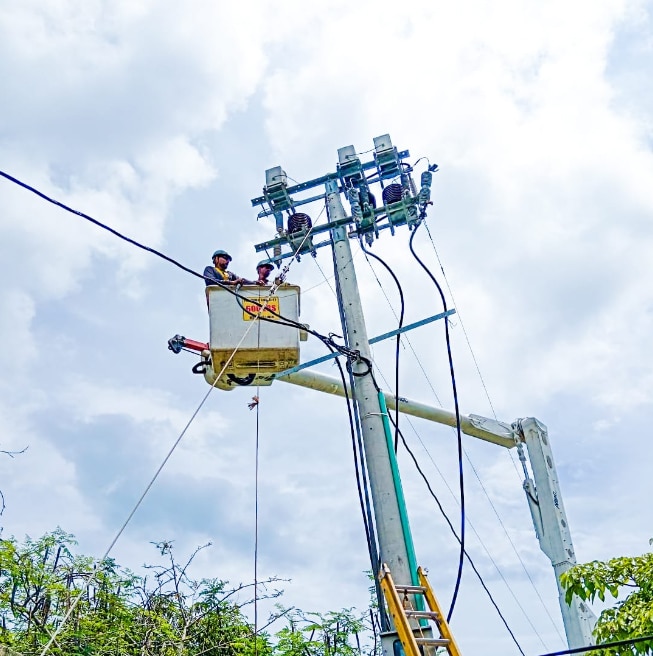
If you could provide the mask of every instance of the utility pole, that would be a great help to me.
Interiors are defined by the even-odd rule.
[[[555,465],[546,427],[536,419],[528,418],[517,421],[514,425],[518,439],[526,444],[534,480],[528,474],[522,448],[520,443],[520,456],[525,474],[524,487],[536,534],[542,550],[550,560],[554,570],[558,589],[559,604],[570,649],[594,644],[592,631],[596,622],[596,617],[589,607],[579,598],[574,596],[570,605],[566,604],[565,593],[559,577],[576,563],[576,558]]]
[[[413,581],[400,510],[394,483],[389,450],[377,391],[369,366],[371,355],[349,240],[345,227],[340,225],[331,231],[344,317],[343,326],[348,347],[359,352],[362,359],[353,361],[351,365],[354,374],[355,398],[359,408],[367,470],[370,483],[379,547],[380,562],[386,562],[399,584],[410,585]],[[346,218],[336,181],[329,181],[326,186],[328,219],[330,223]],[[373,564],[373,571],[378,570],[378,564]]]

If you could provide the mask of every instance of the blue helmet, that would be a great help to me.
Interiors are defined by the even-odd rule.
[[[256,268],[257,270],[262,267],[265,267],[271,270],[274,270],[274,265],[270,262],[266,260],[262,260],[257,264]]]
[[[222,250],[217,250],[213,253],[212,258],[213,261],[217,256],[222,256],[226,258],[231,262],[232,258],[226,251]]]

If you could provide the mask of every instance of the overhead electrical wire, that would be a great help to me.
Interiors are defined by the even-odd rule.
[[[205,279],[203,275],[189,268],[161,252],[126,236],[116,230],[92,217],[48,196],[35,188],[0,170],[1,176],[35,194],[41,198],[69,212],[79,216],[119,238],[143,250],[150,252],[198,278]],[[99,562],[104,562],[131,520],[183,437],[215,386],[256,321],[253,321],[230,356],[221,371],[184,428],[166,455],[164,459],[107,549],[105,553]],[[71,605],[59,626],[43,649],[40,656],[44,656],[58,636],[83,595],[83,590]],[[344,353],[350,357],[355,357],[356,353],[352,352],[337,345],[329,338],[324,337],[315,331],[307,329],[309,333],[315,335],[325,343]],[[261,313],[266,309],[265,298],[263,303],[252,302],[260,308],[255,318],[266,320]],[[306,329],[306,327],[292,320],[286,319],[279,314],[273,313],[286,321],[286,325]],[[224,285],[220,285],[229,292],[243,300],[253,301]],[[300,250],[310,233],[309,229],[297,250]],[[87,585],[92,581],[96,574],[92,573],[88,580]],[[294,258],[284,269],[285,274]],[[274,284],[270,293],[276,288]],[[367,361],[368,367],[372,364]]]
[[[447,352],[449,364],[456,420],[460,497],[461,519],[460,541],[461,545],[457,575],[451,602],[447,616],[447,622],[451,618],[457,598],[462,577],[462,570],[464,557],[465,537],[465,506],[463,460],[463,452],[461,422],[457,390],[449,330],[449,322],[446,317],[444,321]],[[428,268],[417,255],[413,246],[413,241],[422,222],[413,229],[409,242],[409,247],[413,256],[430,278],[438,290],[445,313],[447,310],[447,302],[441,287]]]
[[[513,597],[522,611],[522,612],[525,616],[531,627],[542,643],[542,644],[546,649],[546,646],[544,642],[538,632],[536,628],[520,604],[510,586],[500,570],[498,566],[487,549],[483,543],[482,539],[480,537],[473,527],[472,527],[479,540],[479,541],[483,546],[490,559],[494,565],[507,587]],[[388,303],[392,310],[392,307],[388,298],[384,291],[382,286],[375,274],[376,279],[380,286]],[[438,471],[438,472],[443,479],[445,483],[445,484],[449,490],[451,493],[451,491],[447,483],[439,469],[435,463],[434,464],[435,466]],[[385,377],[379,367],[376,364],[376,368],[379,372],[381,376],[387,384]],[[464,454],[467,456],[468,460],[472,466],[473,470],[476,474],[477,478],[479,478],[477,473],[467,454]],[[418,436],[419,437],[415,428],[410,420],[408,420],[410,425]],[[536,588],[536,593],[540,600],[544,605],[544,603]],[[533,585],[534,586],[532,579],[528,573],[527,571],[526,573],[529,579]],[[487,492],[481,482],[481,487],[482,487],[487,497]],[[551,617],[545,605],[545,611],[549,617],[550,618]],[[504,532],[506,531],[505,527],[499,518],[501,524],[504,530]],[[519,559],[523,567],[526,568],[522,561],[520,557]],[[421,442],[424,449],[428,452],[423,442]],[[397,429],[397,424],[393,421],[394,426],[395,424],[395,429]],[[515,549],[514,544],[510,540],[512,547],[513,545],[513,549]],[[370,267],[373,272],[371,265],[368,258],[368,264],[370,264]],[[492,506],[491,498],[490,500],[488,496],[488,499]],[[554,627],[557,631],[557,625],[556,627],[554,623]],[[456,538],[459,540],[458,536],[456,534]],[[404,439],[404,444],[407,446]],[[426,373],[423,369],[425,375],[426,377]],[[431,457],[431,461],[433,462],[433,460]],[[496,515],[496,509],[494,509]],[[427,379],[428,381],[428,376]],[[402,438],[403,440],[403,435]],[[412,457],[412,452],[411,455]],[[479,481],[480,483],[480,478]]]
[[[558,626],[553,619],[548,609],[523,561],[501,519],[496,508],[491,500],[469,455],[465,451],[465,455],[491,507],[503,529],[523,569],[555,630],[561,639],[563,639]],[[458,319],[480,380],[494,418],[498,421],[495,409],[477,359],[473,349],[459,309],[456,305]],[[455,298],[450,284],[445,271],[432,235],[426,220],[422,222],[427,233],[448,291],[455,305]],[[521,483],[521,477],[512,453],[509,450],[509,455]]]
[[[461,315],[457,306],[457,315],[467,344],[473,361],[493,415],[495,420],[498,420],[493,403],[479,365]],[[423,223],[428,235],[444,280],[453,302],[456,304],[454,295],[443,265],[427,222],[424,219]],[[522,481],[520,472],[512,452],[509,452],[509,455],[520,482]]]
[[[403,338],[408,344],[410,349],[414,356],[417,364],[421,370],[429,387],[430,387],[439,406],[443,407],[438,395],[421,362],[417,354],[407,333],[403,333]],[[399,317],[398,317],[386,293],[384,288],[368,258],[366,258],[369,267],[391,310],[397,321]]]
[[[500,524],[533,589],[553,627],[560,639],[564,641],[563,637],[523,560],[510,536],[467,451],[463,449],[466,458],[481,488]],[[471,527],[510,593],[545,648],[545,644],[531,620],[526,613],[524,609],[475,528],[469,523]],[[427,383],[433,392],[438,404],[442,407],[440,400],[419,357],[412,346],[407,334],[402,335],[408,343],[417,363],[423,374]],[[455,497],[444,476],[440,470],[410,419],[406,418],[419,440],[422,446],[450,493]],[[367,262],[385,298],[388,305],[396,318],[398,318],[381,282],[375,272],[370,260],[366,257]],[[375,362],[377,369],[388,388],[391,387],[379,367]],[[447,279],[447,287],[451,293],[450,285]]]
[[[467,557],[475,572],[479,578],[484,589],[488,595],[492,603],[496,609],[509,632],[515,641],[521,652],[521,648],[510,628],[497,605],[490,592],[483,580],[481,576],[471,559],[467,553],[465,553],[466,558]],[[428,481],[423,473],[419,467],[415,458],[412,452],[407,445],[405,440],[403,436],[399,430],[397,425],[395,421],[390,417],[391,420],[395,428],[397,434],[400,435],[404,445],[407,450],[411,456],[418,469],[418,470],[426,482],[430,492],[435,497],[433,492]],[[502,574],[498,567],[485,547],[484,547],[495,567],[504,581],[518,605],[522,609],[522,611],[525,615],[525,612],[521,606],[515,596],[505,578]],[[445,517],[457,541],[460,543],[460,539],[457,534],[451,523],[439,502],[440,501],[436,498],[441,511]],[[526,614],[526,618],[533,630],[540,639],[542,645],[546,647],[544,642],[538,632],[536,628],[530,620]],[[324,282],[328,282],[328,281],[324,272],[318,264],[318,268],[322,274],[324,278]],[[338,295],[334,289],[330,285],[329,286],[337,301],[338,299]],[[417,432],[412,423],[408,418],[408,422],[416,433],[417,435]],[[383,374],[377,365],[376,367],[383,379],[385,380]],[[476,533],[478,538],[482,545],[483,544],[480,536]],[[347,386],[343,383],[344,388],[347,395]],[[374,380],[377,390],[380,390],[380,388]],[[439,472],[441,477],[444,479],[441,472]],[[422,441],[422,446],[426,449],[426,448]],[[389,301],[386,295],[386,299]],[[452,491],[449,489],[450,493]],[[523,654],[523,650],[521,653]],[[353,390],[353,384],[352,387]],[[445,482],[446,485],[446,479]]]
[[[574,654],[585,653],[593,651],[610,649],[614,647],[627,646],[637,644],[637,643],[649,641],[653,643],[653,635],[639,637],[610,642],[601,644],[575,648],[549,653],[541,656],[564,656],[568,654]],[[649,653],[651,653],[649,648]]]
[[[397,330],[401,331],[403,326],[405,311],[405,304],[403,290],[401,285],[396,275],[392,269],[382,258],[365,248],[362,239],[359,238],[360,246],[365,255],[373,258],[379,262],[390,274],[398,290],[400,301],[400,314],[399,316]],[[399,367],[401,340],[401,334],[399,331],[396,336],[395,365],[395,423],[394,452],[397,453],[399,436],[398,434],[399,418]]]
[[[241,294],[227,285],[219,283],[188,267],[164,253],[126,236],[108,225],[49,196],[16,178],[0,170],[0,176],[5,178],[64,210],[80,217],[109,232],[115,236],[138,248],[151,253],[161,258],[189,274],[203,280],[210,280],[212,284],[219,286],[243,301],[247,301],[261,308],[262,304]],[[272,313],[287,321],[287,325],[300,328],[321,339],[325,337],[301,324],[276,313]],[[301,247],[310,234],[310,229],[302,241]],[[272,312],[268,307],[267,312]],[[264,316],[259,318],[266,320]]]
[[[492,401],[478,362],[470,341],[467,331],[464,325],[462,317],[455,302],[455,298],[447,277],[434,241],[426,221],[423,222],[428,235],[442,273],[443,278],[453,302],[457,309],[457,317],[460,324],[477,372],[493,415],[494,419],[498,420]]]

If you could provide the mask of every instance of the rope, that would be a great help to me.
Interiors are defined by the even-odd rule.
[[[256,404],[256,430],[255,453],[255,515],[254,546],[254,638],[255,642],[254,649],[255,656],[258,656],[258,521],[259,499],[258,491],[259,479],[259,411],[260,403]],[[260,399],[258,386],[257,395]]]
[[[254,655],[258,656],[258,521],[259,499],[258,487],[259,485],[259,450],[260,408],[260,385],[257,385],[256,392],[256,403],[255,407],[256,413],[255,462],[255,481],[254,536]],[[257,334],[257,348],[260,349],[260,342],[261,324],[259,320]],[[260,370],[260,360],[257,365],[257,370]]]

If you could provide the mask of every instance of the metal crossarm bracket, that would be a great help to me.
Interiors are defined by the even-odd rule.
[[[437,314],[427,318],[392,331],[383,334],[368,340],[370,344],[376,343],[418,327],[449,316],[455,313],[455,309],[450,309],[445,312]],[[335,352],[296,366],[276,374],[276,379],[335,358],[340,354]]]

